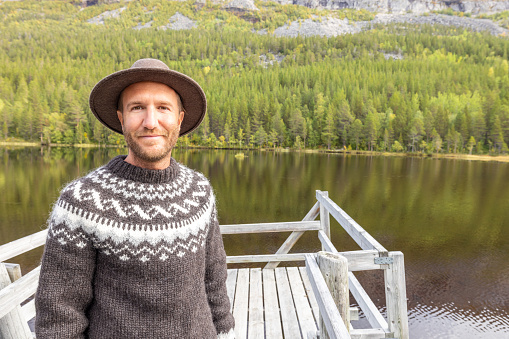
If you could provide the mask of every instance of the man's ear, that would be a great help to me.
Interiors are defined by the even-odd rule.
[[[117,116],[123,128],[123,115],[121,111],[117,110]]]
[[[179,114],[179,126],[180,126],[183,120],[185,113],[185,111],[181,111]]]

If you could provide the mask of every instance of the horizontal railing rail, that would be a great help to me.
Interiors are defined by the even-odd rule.
[[[235,234],[258,233],[281,232],[306,231],[313,231],[320,230],[320,221],[298,221],[296,222],[265,223],[255,224],[244,224],[224,225],[220,225],[220,229],[222,234]]]
[[[44,230],[24,237],[0,246],[0,262],[3,262],[17,256],[41,246],[45,244],[46,239],[48,230]]]

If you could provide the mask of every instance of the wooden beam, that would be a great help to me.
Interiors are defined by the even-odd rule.
[[[6,269],[9,275],[11,282],[13,282],[21,278],[22,276],[21,269],[19,264],[8,263],[4,263]]]
[[[248,309],[249,287],[249,269],[245,268],[243,269],[239,269],[237,275],[237,284],[235,294],[233,310],[233,314],[235,321],[235,338],[243,339],[247,338],[248,320]]]
[[[330,239],[331,235],[330,230],[330,215],[328,210],[325,205],[321,202],[319,200],[320,204],[320,222],[321,228],[325,235]],[[324,197],[328,197],[328,192],[324,191],[321,191],[317,190],[316,192],[317,196],[319,195]],[[324,251],[326,247],[322,246],[322,251]]]
[[[224,234],[235,234],[256,233],[279,232],[305,231],[316,230],[320,230],[320,225],[319,221],[299,221],[295,222],[266,223],[252,224],[244,224],[224,225],[220,225],[221,233]]]
[[[389,268],[384,271],[387,312],[389,331],[394,332],[394,337],[402,339],[409,339],[408,319],[406,293],[405,270],[403,252],[389,252],[389,258],[393,258],[393,264],[389,265]]]
[[[323,252],[318,252],[317,259],[317,263],[337,309],[339,310],[340,316],[344,322],[345,328],[348,328],[350,322],[349,299],[348,276],[348,263],[347,259],[339,254],[321,251]],[[321,332],[320,339],[328,339],[329,337],[321,322],[320,329]]]
[[[283,339],[282,324],[281,325],[280,309],[278,301],[276,284],[275,275],[275,271],[272,269],[262,269],[263,287],[263,294],[265,314],[265,332],[267,338],[279,339]]]
[[[292,295],[302,335],[305,336],[309,332],[317,332],[317,326],[315,322],[310,304],[307,297],[301,276],[297,267],[288,267],[286,268],[289,280]]]
[[[381,329],[351,329],[350,334],[352,339],[375,339],[386,338],[386,333]]]
[[[226,282],[227,292],[230,302],[230,311],[231,313],[233,308],[234,302],[235,293],[237,282],[237,274],[238,270],[236,269],[228,269],[227,272],[227,280]]]
[[[287,254],[304,233],[304,231],[293,231],[283,244],[277,251],[276,254]],[[313,221],[318,216],[320,209],[320,204],[317,202],[310,210],[303,219],[302,221]],[[267,263],[264,269],[273,269],[278,266],[280,262],[274,261]]]
[[[318,237],[320,241],[322,244],[322,250],[325,251],[329,252],[336,253],[338,252],[328,236],[327,235],[323,230],[319,230],[321,231],[318,231]]]
[[[352,272],[349,272],[349,285],[350,291],[357,302],[357,303],[365,315],[367,320],[373,328],[380,328],[387,333],[389,332],[387,321],[386,321],[363,288],[360,283],[357,279]]]
[[[292,297],[286,269],[287,268],[277,268],[273,271],[275,271],[276,283],[278,295],[279,305],[280,303],[281,320],[283,329],[284,337],[287,338],[301,338],[301,334],[298,320],[297,315],[295,311],[294,302]]]
[[[374,263],[375,258],[380,257],[378,250],[362,250],[358,251],[338,252],[332,243],[327,237],[323,231],[318,231],[318,237],[326,251],[333,253],[339,253],[344,256],[348,259],[349,271],[361,271],[366,270],[387,269],[388,265],[380,265]]]
[[[305,253],[293,253],[291,254],[282,254],[274,255],[276,254],[256,255],[249,255],[231,256],[227,256],[226,260],[227,264],[234,263],[249,263],[264,262],[268,262],[272,260],[283,261],[304,261],[304,257]]]
[[[324,321],[328,334],[331,339],[340,339],[351,338],[331,295],[313,255],[306,255],[306,270],[311,284],[320,310],[320,314]]]
[[[30,330],[21,310],[20,302],[13,302],[6,305],[0,304],[1,309],[6,309],[5,314],[0,315],[0,338],[5,339],[31,339],[32,335]],[[11,280],[3,263],[0,263],[0,293],[7,293],[14,294],[15,292],[8,288],[12,285]]]
[[[250,271],[250,280],[249,297],[248,334],[248,338],[264,338],[264,327],[263,304],[262,281],[262,273],[260,268],[251,268]]]
[[[362,249],[367,250],[374,249],[381,253],[388,253],[388,251],[356,222],[324,193],[320,191],[316,191],[316,198],[339,223],[345,230],[356,242]]]
[[[40,271],[40,266],[31,271],[21,278],[15,282],[0,290],[0,318],[1,318],[11,311],[15,306],[20,304],[32,295],[34,294],[37,288],[39,275]]]
[[[45,244],[46,239],[48,230],[44,230],[22,238],[21,238],[0,246],[0,262],[2,262],[36,248]]]

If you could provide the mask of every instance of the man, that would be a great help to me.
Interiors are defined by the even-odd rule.
[[[191,132],[200,124],[206,111],[206,97],[200,86],[191,78],[169,69],[163,62],[153,59],[140,59],[130,68],[109,75],[96,84],[90,95],[90,106],[93,113],[104,125],[125,136],[129,155],[115,157],[106,165],[71,183],[64,188],[50,216],[48,236],[43,257],[38,290],[36,294],[36,335],[38,339],[79,338],[225,338],[233,338],[234,323],[225,284],[227,274],[224,249],[218,223],[212,187],[204,176],[177,163],[170,155],[179,135]]]

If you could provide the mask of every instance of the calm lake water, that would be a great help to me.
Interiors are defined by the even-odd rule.
[[[456,160],[287,153],[252,152],[244,159],[235,158],[235,152],[220,151],[175,150],[173,154],[177,160],[209,177],[217,195],[220,224],[301,220],[316,201],[315,189],[328,191],[330,197],[387,249],[403,251],[405,258],[409,317],[411,338],[509,338],[509,164],[503,163]],[[121,149],[22,148],[14,149],[0,148],[0,245],[44,228],[52,203],[57,199],[59,190],[67,182],[105,163],[114,156],[126,152]],[[288,234],[273,235],[246,235],[224,236],[228,255],[274,253]],[[383,273],[375,271],[356,274],[374,301],[383,311],[384,307]],[[338,250],[359,250],[337,223],[332,222],[332,239]],[[320,250],[315,232],[306,235],[296,244],[295,251],[308,252]],[[41,249],[12,260],[21,264],[25,271],[38,265]]]

